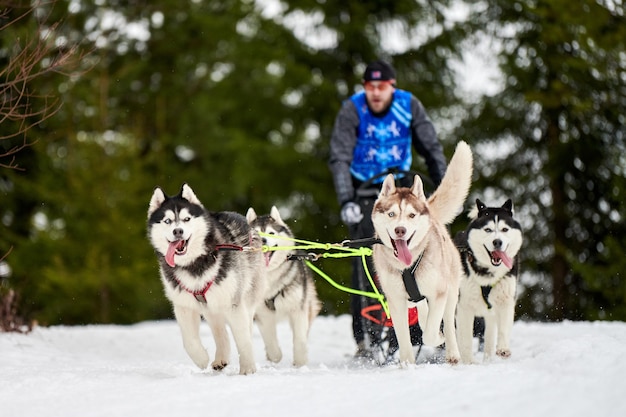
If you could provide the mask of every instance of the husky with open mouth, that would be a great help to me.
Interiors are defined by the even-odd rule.
[[[380,194],[373,207],[372,218],[377,237],[383,242],[373,246],[373,259],[376,272],[388,303],[392,321],[397,336],[401,363],[415,363],[410,337],[407,311],[410,306],[417,302],[419,324],[422,329],[424,345],[439,346],[445,341],[446,359],[449,363],[456,363],[460,360],[455,330],[455,310],[458,298],[459,282],[462,270],[460,257],[445,226],[452,222],[462,208],[470,188],[473,168],[472,149],[462,140],[457,147],[440,185],[429,198],[425,196],[421,179],[416,174],[412,188],[396,188],[393,175],[387,176],[382,186]],[[440,332],[442,319],[444,323],[444,336]]]
[[[513,204],[509,198],[501,207],[488,207],[477,198],[476,206],[470,213],[471,221],[466,230],[457,234],[455,238],[455,243],[459,249],[463,265],[463,275],[461,281],[459,302],[457,308],[457,324],[458,342],[463,363],[473,363],[473,325],[475,317],[484,317],[485,322],[484,345],[484,360],[491,358],[495,354],[506,359],[511,355],[510,344],[510,337],[514,319],[516,288],[519,271],[518,254],[522,244],[522,231],[520,225],[513,217]]]
[[[267,359],[273,362],[279,362],[282,358],[282,352],[278,343],[276,331],[277,322],[282,319],[288,319],[293,335],[293,364],[298,367],[306,365],[308,361],[307,339],[311,323],[320,311],[321,305],[318,299],[314,281],[311,272],[302,259],[291,259],[290,256],[295,255],[296,251],[292,249],[269,250],[264,253],[266,277],[268,283],[264,303],[257,309],[256,320],[265,343]],[[282,219],[277,208],[273,206],[269,214],[258,216],[253,208],[249,208],[246,217],[248,222],[253,229],[263,233],[262,240],[270,249],[278,247],[288,248],[294,246],[293,235],[292,231]]]
[[[226,326],[230,327],[239,355],[240,374],[250,374],[256,371],[252,343],[252,331],[253,319],[256,309],[263,300],[266,282],[262,270],[264,266],[261,240],[257,233],[249,227],[244,216],[230,212],[210,212],[206,210],[188,185],[184,183],[179,194],[172,197],[166,196],[161,188],[156,188],[149,203],[148,218],[148,237],[155,251],[159,263],[160,273],[166,296],[172,303],[176,319],[180,327],[185,350],[196,365],[202,369],[208,368],[210,358],[200,339],[199,328],[202,317],[209,323],[216,345],[215,358],[211,364],[213,369],[221,370],[228,364],[230,355],[230,341]]]

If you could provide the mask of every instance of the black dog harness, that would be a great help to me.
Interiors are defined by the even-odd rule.
[[[474,265],[475,258],[471,249],[464,247],[460,247],[458,248],[462,256],[464,253],[466,257],[465,262],[466,260],[475,272],[478,268],[478,266]],[[489,295],[494,285],[486,285],[481,287],[481,294],[483,299],[486,304],[488,309],[492,309],[492,305],[488,299]],[[467,266],[465,271],[468,271]],[[486,271],[488,270],[482,268]]]
[[[486,304],[488,309],[490,309],[492,308],[492,304],[488,301],[488,297],[491,291],[492,287],[491,285],[486,285],[488,286],[481,286],[481,291],[483,299],[484,300]]]
[[[425,252],[422,252],[412,266],[403,270],[402,272],[402,276],[405,287],[405,289],[409,296],[409,301],[416,303],[426,298],[421,293],[417,284],[414,274],[422,259]]]
[[[426,298],[426,297],[422,295],[417,284],[414,274],[420,263],[425,252],[422,252],[414,263],[410,267],[403,270],[402,275],[405,289],[409,296],[409,301],[416,303]],[[342,246],[351,247],[358,247],[366,245],[380,244],[384,243],[380,239],[376,238],[364,238],[366,239],[348,240],[342,242]]]

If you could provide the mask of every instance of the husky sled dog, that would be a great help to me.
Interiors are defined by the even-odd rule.
[[[446,359],[449,363],[456,363],[460,360],[455,331],[455,315],[461,271],[460,256],[451,239],[445,225],[453,221],[463,205],[471,184],[473,165],[472,152],[467,144],[461,140],[457,147],[441,183],[428,200],[425,196],[421,179],[416,174],[412,188],[396,188],[393,175],[388,175],[383,183],[380,194],[373,207],[372,219],[377,237],[383,242],[373,247],[373,261],[382,288],[388,303],[399,346],[401,363],[415,363],[410,337],[407,311],[411,302],[417,302],[419,322],[423,332],[423,341],[426,345],[439,346],[444,342],[440,329],[442,318],[444,323]]]
[[[279,362],[283,356],[277,338],[276,329],[277,321],[287,317],[293,334],[293,364],[299,367],[304,365],[308,362],[307,341],[310,325],[319,312],[321,305],[318,299],[314,281],[308,268],[302,260],[292,260],[287,258],[291,255],[295,255],[295,250],[270,250],[264,254],[266,277],[268,284],[263,304],[257,309],[256,320],[264,340],[268,361]],[[272,236],[262,236],[263,243],[269,247],[281,246],[286,247],[294,245],[292,232],[282,219],[277,208],[273,205],[269,215],[258,216],[253,208],[249,208],[246,217],[249,224],[255,230]]]
[[[455,243],[459,249],[462,258],[463,272],[460,287],[460,294],[457,310],[457,329],[460,352],[462,361],[470,364],[473,360],[472,347],[474,317],[484,317],[485,322],[484,345],[484,359],[488,360],[495,353],[499,356],[506,358],[510,356],[510,335],[514,320],[516,285],[519,269],[517,256],[522,244],[522,233],[520,225],[513,217],[513,206],[511,200],[507,200],[501,207],[488,207],[477,198],[475,209],[470,212],[471,221],[466,230],[455,235]]]
[[[149,204],[148,217],[148,237],[155,250],[159,262],[160,274],[167,298],[172,302],[175,316],[181,330],[184,348],[197,367],[204,369],[209,365],[209,356],[199,337],[199,326],[202,316],[208,323],[215,339],[216,349],[215,358],[211,365],[213,369],[220,370],[228,364],[230,353],[230,344],[226,324],[230,327],[239,355],[240,374],[250,374],[256,371],[252,345],[252,327],[255,310],[262,301],[265,288],[262,273],[263,262],[260,237],[251,229],[242,215],[230,212],[210,212],[206,210],[188,185],[184,183],[179,194],[169,198],[158,186],[154,191]],[[254,247],[256,251],[235,251],[227,249]]]

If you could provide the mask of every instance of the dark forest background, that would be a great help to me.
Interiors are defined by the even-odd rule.
[[[298,237],[321,242],[339,242],[346,238],[327,165],[330,131],[341,102],[360,87],[360,77],[367,62],[379,58],[390,60],[398,71],[398,86],[414,93],[426,106],[449,158],[458,139],[466,140],[475,152],[475,175],[467,210],[475,198],[498,205],[511,197],[525,234],[517,318],[532,320],[626,320],[626,221],[626,22],[622,0],[493,0],[477,2],[421,0],[338,1],[170,0],[33,1],[0,1],[0,296],[17,295],[12,307],[21,316],[43,324],[124,323],[173,317],[159,282],[156,260],[146,237],[146,212],[153,188],[158,185],[173,195],[187,181],[208,209],[244,212],[252,205],[260,214],[277,205]],[[348,297],[318,278],[317,285],[327,315],[348,312]],[[349,285],[349,260],[320,260],[321,269],[341,283]],[[475,57],[497,71],[494,79],[476,77]],[[460,215],[451,231],[463,229],[468,220]],[[424,170],[419,157],[415,167]]]

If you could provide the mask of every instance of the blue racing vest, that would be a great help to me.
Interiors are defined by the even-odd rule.
[[[367,105],[365,93],[361,92],[354,95],[350,98],[356,106],[360,122],[358,129],[358,135],[350,169],[352,175],[360,181],[366,181],[372,177],[385,171],[390,168],[397,168],[401,170],[410,170],[412,159],[411,149],[412,135],[410,127],[412,118],[411,107],[411,93],[396,88],[391,108],[382,118],[374,116]],[[383,182],[383,177],[374,182]]]

